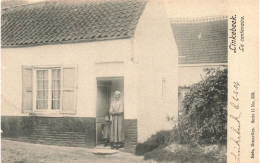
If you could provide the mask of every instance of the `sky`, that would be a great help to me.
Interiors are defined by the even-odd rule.
[[[168,3],[167,8],[168,14],[170,18],[192,17],[199,17],[214,16],[227,15],[227,4],[225,0],[209,0],[211,1],[205,0],[169,0]]]
[[[165,2],[167,11],[169,18],[198,17],[213,16],[226,15],[227,11],[227,0],[178,0],[159,0]],[[54,1],[52,0],[24,0],[22,1],[27,1],[27,3],[35,3],[43,1]],[[10,1],[10,0],[1,0],[4,1]],[[93,0],[88,0],[91,1],[95,1]],[[11,1],[15,1],[16,0],[12,0]],[[16,1],[20,1],[22,0],[18,0]]]

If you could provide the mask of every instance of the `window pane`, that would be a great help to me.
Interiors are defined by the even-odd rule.
[[[55,100],[52,100],[52,109],[55,110],[56,110],[57,107],[56,102]]]
[[[41,109],[42,107],[42,100],[37,100],[36,105],[36,109]]]
[[[48,91],[46,90],[37,90],[37,99],[48,99]]]
[[[60,90],[60,80],[52,80],[52,90]]]
[[[37,79],[48,79],[48,70],[37,70]]]
[[[60,79],[60,69],[53,69],[52,72],[52,78],[53,80]]]
[[[37,70],[37,79],[43,79],[43,70]]]
[[[44,80],[43,83],[43,89],[48,89],[48,80]]]
[[[48,100],[43,100],[43,108],[46,109],[48,108]]]
[[[48,109],[48,70],[38,70],[36,71],[37,75],[36,73],[37,80],[36,93],[37,91],[36,100],[36,109]]]
[[[53,69],[52,72],[52,99],[51,109],[54,110],[59,110],[60,108],[60,96],[61,90],[60,90],[61,88],[60,73],[61,70],[59,69]]]
[[[49,80],[48,79],[48,70],[43,70],[44,74],[43,72],[43,79]]]
[[[48,80],[37,80],[37,89],[42,89],[40,90],[44,89],[48,89]]]
[[[36,107],[36,109],[47,109],[48,107],[48,100],[37,100]]]
[[[37,89],[43,89],[43,80],[37,80]]]
[[[56,91],[52,91],[52,99],[60,99],[60,90],[54,90]]]
[[[52,100],[52,110],[59,110],[60,108],[60,100]]]

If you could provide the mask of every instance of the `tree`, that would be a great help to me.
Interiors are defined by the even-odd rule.
[[[213,69],[205,68],[204,70],[206,73],[206,78],[198,83],[194,84],[190,87],[190,91],[186,94],[183,102],[185,114],[179,117],[178,127],[179,137],[181,137],[180,141],[184,143],[201,144],[226,144],[227,130],[227,72],[227,67],[220,67],[222,68]]]

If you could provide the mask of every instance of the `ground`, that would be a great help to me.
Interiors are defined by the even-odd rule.
[[[1,162],[6,163],[6,162],[27,163],[41,163],[46,162],[51,163],[70,162],[93,162],[97,163],[108,162],[116,162],[120,163],[127,162],[133,162],[137,163],[140,162],[144,162],[143,157],[137,156],[133,154],[123,152],[119,152],[115,154],[111,155],[96,155],[92,153],[93,149],[80,148],[76,147],[68,147],[48,145],[36,144],[27,143],[15,141],[5,140],[2,139],[1,144],[2,149],[1,152]]]

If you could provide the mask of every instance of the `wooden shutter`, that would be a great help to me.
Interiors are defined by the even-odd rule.
[[[22,69],[22,112],[25,113],[31,113],[33,110],[33,71],[32,66],[24,66],[23,64]]]
[[[64,66],[63,69],[63,80],[62,87],[63,85],[62,100],[62,112],[65,114],[76,114],[76,109],[77,85],[77,68],[76,66],[72,67],[68,66]]]

